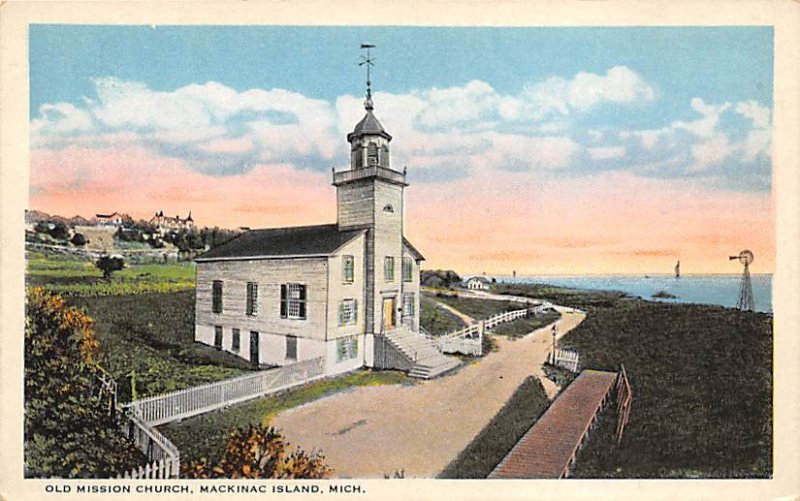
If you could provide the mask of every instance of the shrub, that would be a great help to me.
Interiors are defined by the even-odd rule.
[[[293,479],[320,479],[330,477],[333,472],[324,462],[324,456],[316,452],[310,455],[299,449],[289,452],[289,446],[282,434],[273,428],[262,425],[251,425],[246,428],[237,428],[228,437],[223,455],[214,466],[205,461],[190,464],[183,473],[189,478],[270,478]]]
[[[86,239],[84,235],[80,233],[75,233],[70,241],[73,245],[78,246],[83,246],[87,243]]]
[[[111,279],[111,274],[115,271],[122,270],[124,267],[124,261],[122,257],[114,256],[102,256],[95,262],[95,266],[103,272],[103,278],[107,280]]]

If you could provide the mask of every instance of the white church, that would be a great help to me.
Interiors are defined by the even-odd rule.
[[[440,354],[433,342],[420,334],[420,265],[424,257],[403,235],[404,190],[408,185],[405,171],[391,169],[389,145],[392,137],[374,116],[369,77],[365,103],[366,115],[347,136],[351,153],[350,168],[332,173],[337,195],[337,223],[323,225],[251,230],[197,257],[195,340],[235,354],[249,361],[253,367],[281,366],[322,356],[326,374],[335,374],[363,367],[403,369],[415,377],[432,378],[459,365],[458,359]]]

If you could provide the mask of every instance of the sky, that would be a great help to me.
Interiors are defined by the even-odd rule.
[[[336,213],[330,168],[344,169],[350,160],[346,135],[363,115],[365,75],[359,64],[361,42],[375,43],[372,79],[375,114],[391,135],[392,167],[409,168],[404,233],[427,258],[424,268],[452,268],[463,274],[549,274],[668,273],[679,258],[683,273],[740,273],[728,257],[746,248],[754,251],[753,273],[774,271],[775,211],[771,188],[773,33],[770,27],[651,28],[490,28],[34,25],[30,27],[30,208],[67,216],[119,211],[145,220],[157,211],[184,216],[190,211],[199,226],[274,227],[335,222]]]

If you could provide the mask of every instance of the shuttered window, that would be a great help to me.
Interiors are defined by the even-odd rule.
[[[385,281],[389,282],[394,280],[394,257],[386,256],[384,262],[384,275]]]
[[[373,166],[378,165],[378,145],[374,142],[369,142],[367,149],[368,165]]]
[[[342,272],[343,276],[343,283],[353,283],[354,279],[354,257],[346,254],[343,258],[343,268]]]
[[[307,319],[306,298],[306,286],[302,284],[289,283],[281,285],[281,295],[280,314],[281,318],[296,319]]]
[[[404,257],[402,263],[402,273],[404,282],[411,282],[413,278],[413,271],[412,262],[411,258]]]
[[[240,346],[241,342],[240,337],[240,329],[236,328],[232,328],[232,343],[231,350],[235,352],[239,352],[240,350]]]
[[[346,325],[355,324],[357,320],[357,299],[343,299],[339,305],[339,326]]]
[[[415,298],[415,293],[405,293],[403,296],[403,316],[411,316],[415,315],[415,305],[416,307]]]
[[[336,343],[337,357],[337,362],[356,358],[358,354],[358,338],[355,336],[348,336],[350,337],[339,338]]]
[[[258,284],[254,282],[247,282],[246,299],[246,315],[253,316],[257,315]]]
[[[223,307],[223,282],[219,280],[215,280],[212,284],[212,313],[222,313]]]

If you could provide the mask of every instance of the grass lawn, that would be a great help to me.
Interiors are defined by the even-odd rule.
[[[181,421],[168,424],[159,428],[181,451],[182,464],[186,465],[202,458],[216,459],[223,451],[226,438],[233,429],[251,424],[268,424],[274,416],[285,410],[358,386],[405,384],[415,384],[415,380],[398,371],[382,371],[360,370],[336,378],[320,380],[284,393],[255,400],[215,412],[208,413]],[[302,443],[302,437],[286,437],[292,443]]]
[[[557,321],[562,315],[557,312],[550,312],[537,317],[524,318],[520,318],[513,321],[501,324],[490,330],[492,334],[505,336],[512,340],[520,338],[537,329]]]
[[[550,403],[539,380],[534,377],[528,377],[493,419],[453,461],[439,474],[439,478],[486,478],[494,468],[533,424],[544,412]]]
[[[467,326],[466,323],[462,321],[459,317],[439,306],[435,300],[426,295],[422,295],[421,300],[421,305],[420,320],[421,326],[431,334],[437,336],[453,332]]]
[[[431,297],[437,301],[444,303],[469,316],[477,320],[487,318],[501,312],[523,309],[524,305],[518,302],[510,301],[502,301],[496,300],[461,297],[456,295],[440,294]]]
[[[625,297],[625,293],[614,291],[590,291],[560,287],[543,284],[495,284],[492,289],[492,293],[499,294],[512,295],[547,300],[557,304],[587,310],[593,308],[607,308],[615,306],[620,299]]]

